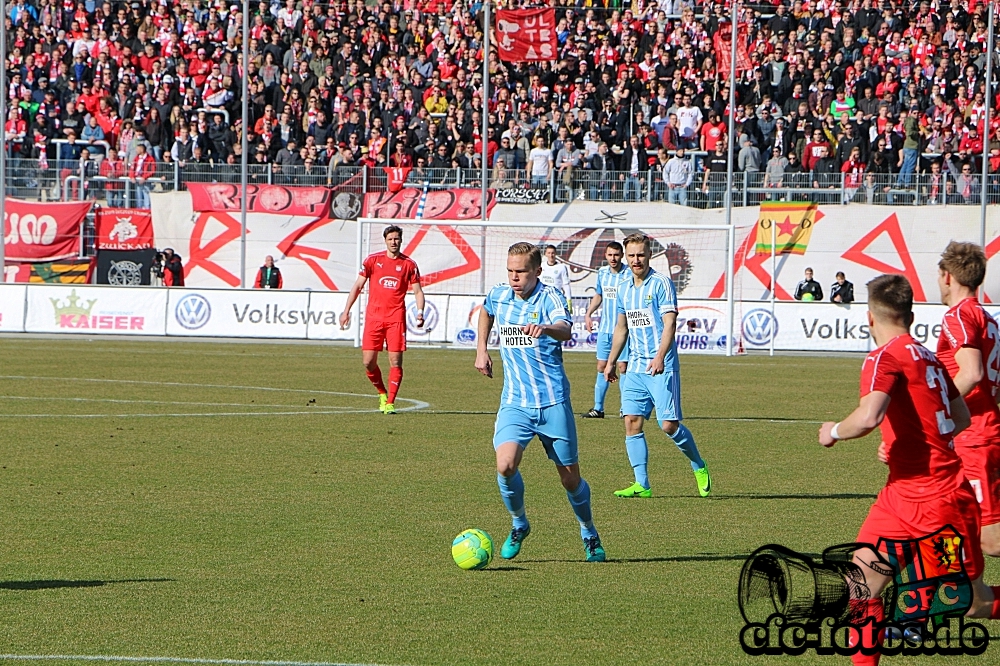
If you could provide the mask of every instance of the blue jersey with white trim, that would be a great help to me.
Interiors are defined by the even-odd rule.
[[[564,321],[573,324],[566,310],[566,300],[560,291],[539,281],[531,295],[526,299],[519,298],[508,284],[498,284],[490,290],[484,301],[484,310],[495,319],[494,325],[499,335],[500,355],[503,364],[504,384],[500,405],[511,405],[529,408],[541,408],[569,401],[569,384],[564,370],[561,343],[550,336],[544,335],[539,338],[531,338],[523,333],[522,327],[529,324],[549,325]]]
[[[647,364],[656,356],[664,332],[663,315],[670,312],[677,312],[677,303],[675,287],[671,279],[665,275],[650,268],[640,287],[635,285],[634,275],[630,274],[619,286],[617,304],[617,314],[625,314],[628,326],[629,362],[630,371],[644,372]],[[668,351],[664,360],[665,371],[678,370],[679,366],[675,343]]]
[[[617,295],[620,284],[623,280],[630,278],[632,274],[628,268],[623,266],[619,272],[615,273],[607,266],[601,266],[597,272],[596,293],[602,296],[601,311],[601,317],[598,330],[598,334],[613,334],[617,320]]]

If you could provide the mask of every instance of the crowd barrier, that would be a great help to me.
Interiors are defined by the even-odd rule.
[[[341,330],[338,319],[346,303],[347,292],[117,287],[90,285],[0,284],[0,333],[72,333],[94,335],[132,335],[356,341],[359,321],[355,313],[347,330]],[[821,302],[792,302],[740,301],[736,308],[737,349],[755,351],[867,352],[876,346],[868,328],[865,303],[845,305]],[[475,348],[481,296],[427,295],[424,327],[417,326],[415,301],[408,299],[407,324],[409,342]],[[680,300],[676,344],[680,353],[725,353],[727,329],[725,300]],[[916,339],[935,350],[945,305],[915,304],[912,332]],[[573,298],[574,334],[564,347],[576,351],[594,351],[597,335],[584,330],[584,315],[589,296]],[[1000,306],[987,305],[993,315],[1000,318]]]

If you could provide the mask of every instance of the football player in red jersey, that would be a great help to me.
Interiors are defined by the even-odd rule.
[[[371,254],[364,261],[356,281],[351,289],[346,306],[340,317],[340,327],[345,330],[349,325],[351,317],[350,311],[367,282],[371,281],[362,337],[363,362],[368,378],[378,391],[381,411],[386,414],[396,414],[394,403],[403,375],[402,362],[406,344],[406,320],[405,297],[412,284],[418,310],[417,325],[423,327],[425,300],[421,287],[419,269],[412,259],[401,253],[402,229],[392,224],[382,232],[387,251]],[[378,363],[378,353],[387,347],[390,363],[390,383],[387,391]]]
[[[936,354],[947,369],[957,388],[964,398],[971,414],[971,426],[954,438],[956,451],[961,459],[964,473],[972,487],[981,508],[981,542],[984,553],[1000,558],[1000,412],[996,403],[1000,386],[1000,333],[996,322],[978,302],[976,294],[985,278],[987,259],[981,247],[972,243],[960,243],[952,241],[946,248],[939,263],[939,284],[942,302],[950,308],[944,316]]]
[[[867,356],[862,369],[860,405],[840,423],[826,422],[820,427],[819,442],[828,448],[840,440],[864,437],[880,425],[889,467],[889,479],[871,508],[855,541],[876,545],[881,538],[896,540],[920,539],[950,524],[962,535],[961,557],[972,584],[973,600],[967,616],[1000,618],[1000,588],[991,588],[982,583],[983,557],[979,541],[980,520],[976,496],[962,472],[962,463],[955,452],[953,438],[968,427],[971,419],[965,403],[940,360],[908,334],[912,319],[913,291],[905,277],[885,274],[868,283],[868,322],[878,347]],[[879,596],[891,579],[891,570],[885,566],[889,556],[864,548],[854,553],[854,562],[862,571],[871,594],[866,615],[880,623],[883,619],[883,606]],[[866,655],[858,653],[851,657],[855,664],[877,664],[880,654]]]

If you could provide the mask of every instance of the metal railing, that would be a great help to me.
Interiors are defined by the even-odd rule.
[[[898,174],[864,174],[858,177],[842,173],[789,172],[776,176],[762,172],[734,172],[732,205],[739,207],[757,206],[766,201],[814,201],[827,204],[922,205],[979,205],[983,190],[977,174],[964,181],[949,171],[912,174],[906,179]],[[240,183],[240,166],[236,164],[157,162],[154,175],[142,184],[127,175],[113,178],[100,174],[101,155],[86,165],[70,160],[7,159],[6,187],[9,196],[25,200],[48,201],[93,199],[112,206],[146,206],[145,194],[185,190],[188,183]],[[663,180],[662,169],[657,166],[635,173],[620,171],[597,171],[589,168],[555,169],[540,177],[522,169],[489,169],[488,186],[512,198],[530,194],[533,201],[560,203],[579,200],[621,203],[666,201],[703,209],[721,208],[725,205],[726,174],[695,171],[688,187],[670,188]],[[340,166],[330,170],[325,166],[310,165],[282,166],[268,163],[248,165],[248,179],[251,184],[329,187],[358,194],[391,190],[388,173],[380,167]],[[403,186],[420,189],[480,188],[482,180],[479,168],[412,168]],[[1000,174],[990,174],[985,189],[988,204],[1000,204]]]

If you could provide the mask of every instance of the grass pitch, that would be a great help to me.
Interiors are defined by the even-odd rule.
[[[478,572],[462,572],[450,561],[450,540],[465,527],[481,527],[493,536],[497,551],[510,525],[496,488],[491,435],[501,385],[475,373],[472,352],[416,348],[407,353],[402,396],[428,405],[392,418],[367,411],[376,404],[354,348],[295,345],[3,338],[0,389],[0,653],[23,655],[108,655],[397,664],[766,664],[776,659],[745,657],[738,645],[737,577],[746,554],[772,541],[809,554],[852,540],[887,472],[875,457],[876,436],[824,450],[816,442],[815,422],[843,416],[856,404],[860,357],[682,357],[685,415],[713,474],[713,498],[699,499],[688,463],[669,440],[648,425],[652,500],[618,500],[611,492],[632,482],[619,419],[578,421],[582,470],[593,489],[595,519],[611,562],[585,564],[576,522],[552,467],[536,440],[522,465],[533,532],[519,558]],[[590,408],[595,365],[590,353],[566,355],[577,413]],[[847,659],[811,656],[795,663],[847,663]],[[975,663],[997,663],[1000,653],[995,645]],[[1000,582],[996,561],[987,563],[987,581]],[[611,387],[607,413],[617,413],[617,388]]]

